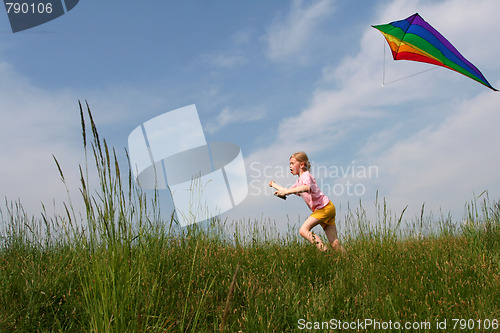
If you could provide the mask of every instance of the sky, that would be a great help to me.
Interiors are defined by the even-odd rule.
[[[491,37],[496,26],[500,3],[496,0],[469,0],[317,1],[111,1],[84,0],[63,16],[37,27],[13,34],[6,14],[0,14],[0,192],[5,202],[20,201],[27,213],[39,216],[43,204],[48,210],[61,213],[69,194],[75,207],[80,207],[78,165],[85,164],[78,101],[88,102],[100,134],[116,151],[123,168],[127,166],[125,155],[128,135],[140,124],[168,111],[195,104],[208,142],[231,142],[240,146],[245,163],[249,193],[243,202],[221,216],[233,220],[272,220],[278,226],[297,225],[310,214],[300,197],[284,201],[272,196],[273,191],[267,185],[270,180],[289,186],[297,180],[288,173],[288,156],[297,151],[306,151],[312,163],[312,172],[321,188],[337,207],[338,221],[341,226],[348,212],[361,204],[370,212],[377,202],[385,201],[392,214],[411,220],[419,216],[423,205],[426,214],[451,215],[458,223],[465,218],[465,205],[486,190],[492,202],[500,198],[499,152],[496,145],[500,140],[500,95],[462,75],[426,64],[392,60],[382,35],[370,26],[403,19],[417,12],[440,32],[469,60],[478,67],[493,86],[500,87],[500,43]],[[58,161],[65,175],[66,186],[61,180],[54,158]]]

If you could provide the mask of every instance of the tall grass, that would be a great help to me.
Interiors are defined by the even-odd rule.
[[[61,331],[90,332],[295,332],[303,322],[329,323],[333,319],[345,322],[369,319],[385,322],[429,322],[435,329],[437,321],[456,318],[482,320],[500,318],[500,203],[490,201],[485,192],[467,204],[465,222],[454,224],[448,215],[432,220],[425,217],[423,206],[421,216],[404,226],[403,213],[391,214],[384,199],[375,203],[377,213],[374,221],[369,219],[362,205],[348,211],[343,223],[342,241],[348,253],[325,255],[299,237],[297,232],[278,235],[267,220],[234,222],[211,219],[205,226],[193,225],[177,233],[175,217],[161,220],[156,196],[149,197],[135,186],[130,171],[125,176],[121,173],[116,154],[99,136],[88,104],[85,113],[80,105],[85,163],[80,169],[80,190],[85,212],[76,212],[69,197],[63,215],[49,216],[44,212],[40,218],[27,216],[19,202],[6,202],[1,212],[2,223],[0,246],[0,331],[11,332]],[[98,182],[94,183],[88,176],[90,167],[96,168]],[[56,158],[62,181],[66,182],[64,174]]]

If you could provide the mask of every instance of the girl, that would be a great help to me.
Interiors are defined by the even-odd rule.
[[[272,181],[268,185],[277,190],[274,195],[286,198],[287,195],[293,194],[300,195],[304,200],[313,213],[308,217],[299,230],[300,235],[316,246],[321,251],[326,252],[328,249],[320,239],[310,230],[314,227],[319,224],[323,227],[329,242],[333,249],[341,252],[345,251],[341,245],[337,237],[337,231],[335,223],[335,216],[336,214],[335,207],[325,194],[320,191],[315,179],[309,172],[310,164],[306,153],[302,152],[297,152],[290,157],[290,170],[292,174],[300,176],[297,182],[288,189],[281,186]]]

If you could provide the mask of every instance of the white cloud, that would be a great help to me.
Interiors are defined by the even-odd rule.
[[[250,110],[234,110],[226,107],[216,116],[214,121],[209,123],[205,126],[205,130],[209,133],[214,133],[223,127],[233,123],[243,123],[255,121],[262,119],[265,115],[265,110],[257,108]]]
[[[248,54],[248,48],[251,47],[252,34],[249,30],[235,31],[228,42],[229,48],[200,55],[199,59],[204,63],[210,65],[218,69],[231,69],[249,63]]]
[[[334,1],[326,0],[316,1],[309,5],[310,2],[299,0],[294,0],[289,13],[286,18],[276,20],[269,28],[267,34],[264,38],[267,44],[267,56],[274,61],[278,61],[289,60],[303,62],[310,53],[312,47],[317,46],[318,39],[317,38],[318,28],[321,23],[330,16],[333,11],[333,7]]]
[[[372,159],[383,173],[382,185],[384,189],[384,193],[395,206],[403,207],[410,204],[409,214],[416,213],[424,201],[431,210],[437,211],[441,208],[445,211],[451,211],[456,218],[461,218],[465,202],[473,198],[473,193],[478,194],[487,189],[494,198],[499,198],[500,175],[498,173],[500,158],[496,151],[496,142],[500,142],[500,135],[496,127],[500,120],[500,102],[495,93],[485,92],[470,100],[465,101],[458,106],[455,113],[437,126],[429,126],[407,138],[396,142],[388,149],[381,152],[373,151]]]
[[[60,179],[58,171],[52,155],[57,158],[68,180],[78,184],[78,165],[83,159],[82,139],[77,100],[71,93],[60,91],[49,93],[31,85],[27,79],[17,74],[10,65],[3,62],[0,66],[0,85],[2,89],[0,93],[0,151],[2,163],[0,165],[0,182],[1,196],[10,201],[20,200],[26,211],[31,214],[38,214],[41,210],[41,202],[45,204],[50,211],[53,199],[59,205],[62,201],[66,201],[66,191]]]

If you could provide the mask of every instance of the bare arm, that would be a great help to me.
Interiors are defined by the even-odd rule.
[[[268,185],[276,189],[275,195],[279,196],[284,197],[291,194],[298,194],[304,192],[308,192],[310,189],[309,185],[303,185],[288,189],[281,186],[277,184],[273,181],[271,181]]]
[[[298,194],[304,192],[309,192],[310,190],[310,186],[305,184],[303,185],[288,189],[286,189],[287,195],[290,194]]]
[[[278,191],[282,190],[282,191],[287,189],[279,185],[272,180],[271,182],[270,180],[269,186],[272,187]]]

